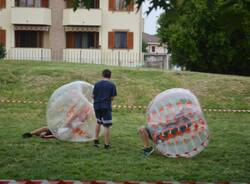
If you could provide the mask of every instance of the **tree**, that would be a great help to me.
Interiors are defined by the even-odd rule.
[[[250,75],[250,12],[250,3],[246,0],[237,0],[239,1],[229,0],[224,1],[218,0],[191,0],[187,1],[181,1],[161,15],[159,22],[160,27],[158,30],[158,34],[163,42],[167,42],[173,58],[173,61],[183,67],[185,67],[190,70],[196,71],[220,73],[233,74]]]

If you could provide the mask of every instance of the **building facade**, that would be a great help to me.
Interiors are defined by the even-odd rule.
[[[168,52],[167,45],[160,42],[160,40],[156,35],[152,35],[145,33],[143,33],[142,38],[144,43],[147,45],[146,49],[148,53],[155,54],[167,54]]]
[[[151,35],[143,32],[142,37],[144,45],[144,49],[147,51],[144,53],[144,61],[146,66],[149,67],[159,68],[169,70],[171,67],[171,62],[170,64],[171,57],[169,56],[171,56],[168,52],[167,45],[162,43],[161,44],[160,38],[155,35]]]
[[[86,9],[82,3],[79,9],[73,11],[72,0],[0,0],[0,42],[4,44],[8,52],[9,58],[16,59],[27,59],[23,57],[29,55],[31,60],[33,55],[39,59],[46,60],[66,60],[73,57],[77,60],[81,59],[85,59],[87,55],[96,57],[95,61],[102,60],[105,55],[108,57],[117,54],[116,56],[128,53],[137,53],[133,56],[140,58],[142,38],[142,28],[143,30],[141,10],[137,12],[136,6],[132,4],[125,6],[125,0],[92,0],[90,9]]]

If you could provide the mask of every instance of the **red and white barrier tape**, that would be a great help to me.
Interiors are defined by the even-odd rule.
[[[47,102],[45,101],[38,100],[34,101],[28,100],[23,100],[9,99],[0,99],[0,103],[7,103],[22,104],[47,104]]]
[[[148,182],[126,181],[124,182],[100,181],[85,181],[67,180],[50,181],[46,180],[22,180],[18,181],[14,180],[0,180],[0,184],[235,184],[236,182],[196,182],[175,182],[177,181],[172,182],[166,181]],[[250,184],[248,181],[248,183],[238,182],[236,183],[239,184]]]
[[[29,100],[25,100],[9,99],[0,99],[0,103],[6,104],[6,103],[23,104],[34,104],[43,105],[47,105],[47,102],[45,101],[37,100],[33,101]],[[221,112],[238,113],[250,113],[250,110],[246,109],[208,109],[204,108],[203,111],[206,112]],[[133,105],[113,105],[112,107],[115,109],[125,109],[130,110],[137,109],[142,110],[147,108],[147,106]]]

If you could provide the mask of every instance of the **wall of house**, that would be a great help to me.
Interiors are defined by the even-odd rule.
[[[141,48],[141,43],[142,43],[141,39],[142,35],[141,33],[142,29],[142,15],[141,17],[142,12],[141,10],[137,13],[136,5],[134,6],[134,10],[133,12],[119,11],[109,11],[109,5],[108,1],[100,1],[100,5],[102,9],[102,18],[101,35],[102,33],[101,39],[102,37],[101,43],[102,43],[101,47],[104,51],[109,50],[108,47],[108,32],[111,32],[117,30],[123,30],[131,32],[135,33],[134,34],[133,45],[133,49],[129,50],[135,52],[140,52]]]
[[[10,21],[11,19],[11,11],[10,11],[12,6],[14,6],[14,0],[6,0],[6,8],[2,9],[0,9],[0,20],[4,20],[5,21],[0,21],[0,28],[6,30],[6,49],[9,50],[9,48],[13,47],[14,45],[14,33],[13,26]]]
[[[162,46],[159,44],[148,44],[148,46],[146,48],[149,53],[157,53],[162,54],[163,53],[167,53],[167,48]],[[153,47],[155,47],[155,52],[153,52]]]
[[[47,31],[43,33],[43,48],[50,48],[50,36],[48,31]]]
[[[68,9],[68,8],[63,10],[63,25],[69,25],[75,26],[73,25],[86,26],[98,26],[102,25],[101,19],[102,15],[102,11],[99,9],[89,9],[91,10],[85,9],[81,9],[81,8],[75,11],[72,10],[74,9]]]
[[[66,37],[63,25],[63,11],[66,6],[66,5],[65,1],[60,0],[54,1],[56,0],[50,0],[50,6],[52,14],[52,23],[50,29],[50,48],[52,48],[52,59],[60,60],[64,59],[63,58],[62,50],[66,47]]]
[[[116,52],[120,50],[122,54],[126,52],[135,53],[141,53],[142,35],[143,26],[142,15],[142,11],[137,12],[136,5],[134,7],[134,12],[120,11],[109,11],[109,5],[108,0],[100,0],[101,20],[101,24],[99,33],[99,43],[102,52]],[[51,18],[51,22],[46,19],[45,21],[47,25],[51,24],[49,32],[44,32],[44,41],[43,39],[44,48],[52,48],[52,59],[62,59],[63,53],[58,53],[63,51],[66,47],[66,37],[63,24],[63,11],[66,5],[64,0],[50,0]],[[8,50],[11,48],[15,47],[15,39],[14,26],[11,22],[11,7],[15,7],[15,0],[6,0],[6,9],[0,9],[0,28],[6,30],[6,49]],[[133,49],[108,49],[108,33],[117,30],[133,32]],[[36,7],[31,9],[35,11]]]
[[[11,8],[11,23],[13,24],[17,24],[34,25],[51,25],[51,13],[50,9],[46,8],[40,8],[32,7],[34,8],[24,7],[15,7]]]
[[[6,0],[6,8],[2,9],[0,9],[0,20],[4,20],[5,21],[0,21],[0,28],[6,30],[6,46],[7,52],[11,48],[15,47],[15,35],[14,26],[11,22],[11,8],[15,6],[15,1],[13,0]],[[50,48],[49,37],[49,32],[44,32],[44,48]],[[34,12],[36,10],[32,8]],[[38,21],[40,17],[37,17]],[[17,15],[16,17],[18,17]]]

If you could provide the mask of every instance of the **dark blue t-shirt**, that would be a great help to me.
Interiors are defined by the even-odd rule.
[[[108,80],[102,80],[97,82],[96,82],[94,86],[93,94],[94,98],[94,109],[107,109],[111,110],[112,109],[111,102],[111,97],[117,96],[116,86],[110,81]]]

